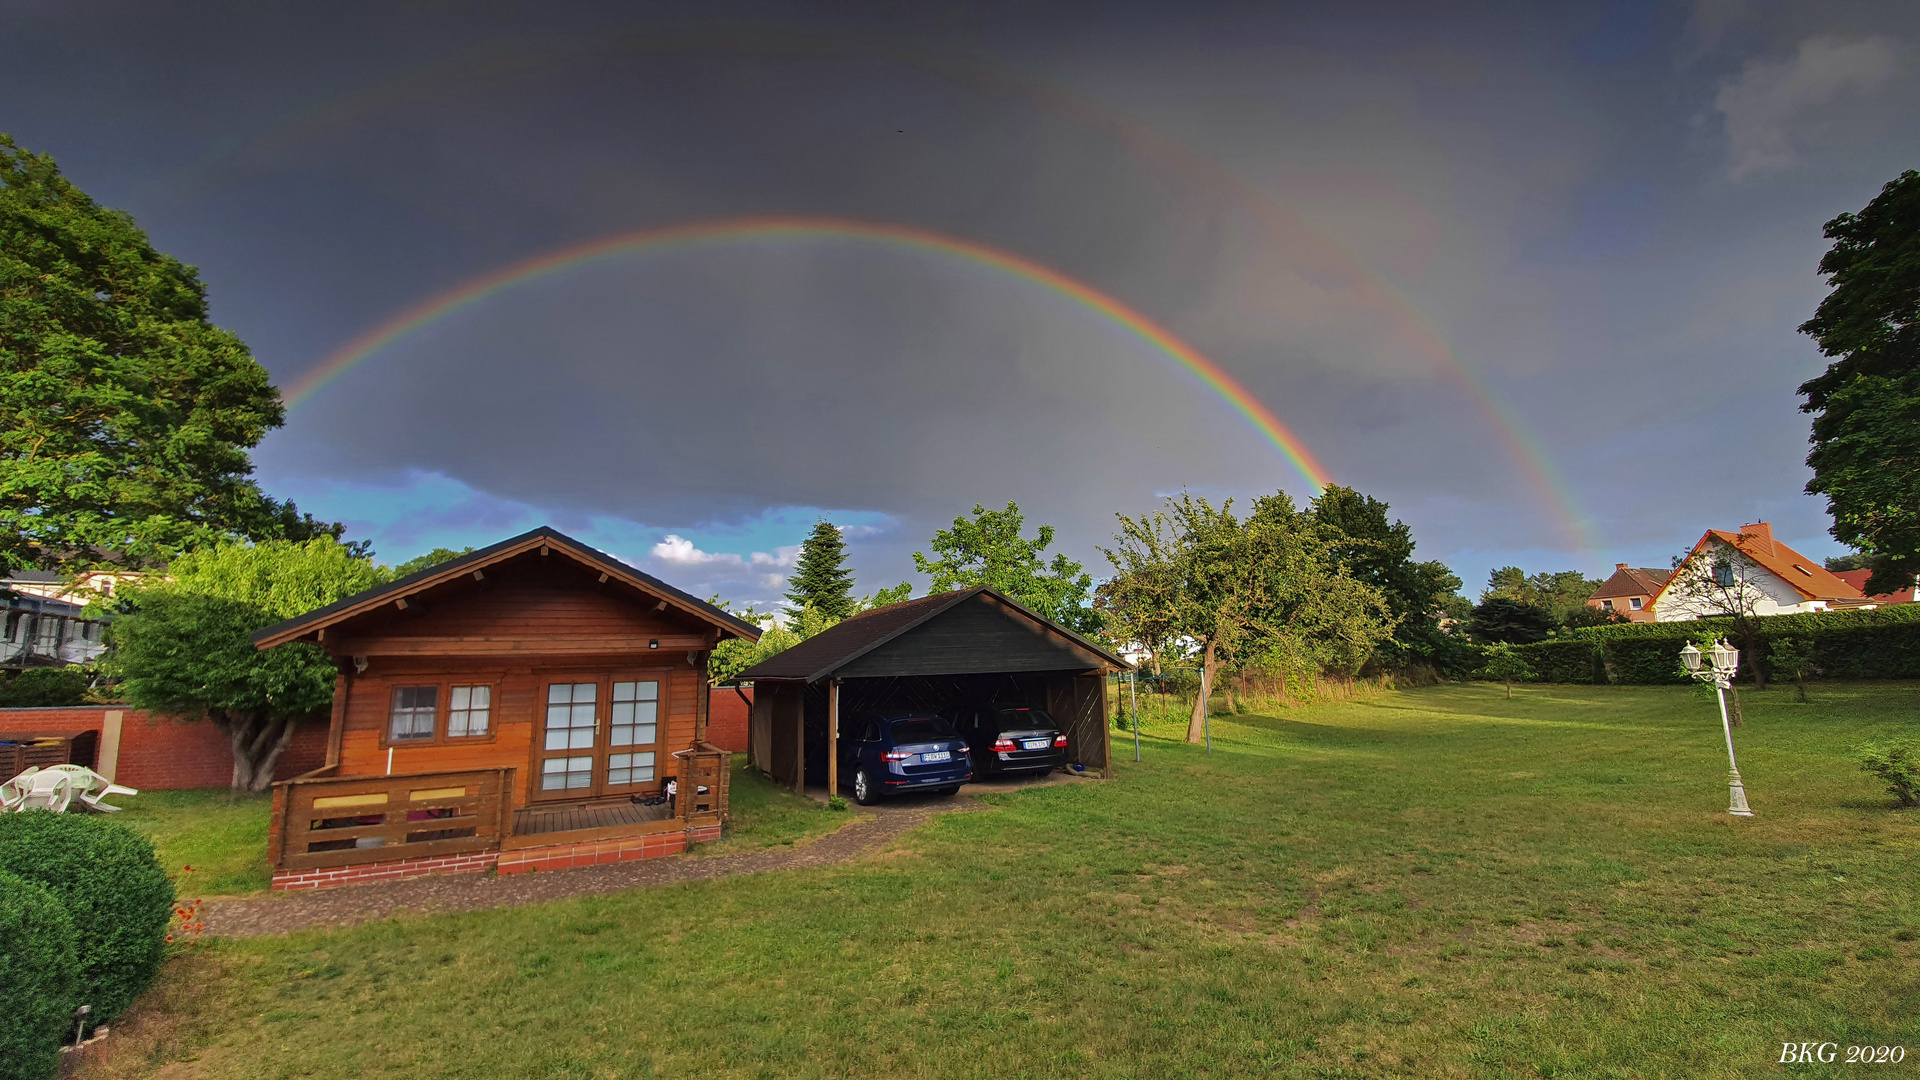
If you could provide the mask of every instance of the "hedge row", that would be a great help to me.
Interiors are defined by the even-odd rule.
[[[0,958],[0,1077],[36,1080],[54,1075],[60,1042],[72,1032],[76,1007],[89,1005],[91,1026],[113,1020],[151,982],[161,962],[175,893],[148,840],[127,826],[102,817],[34,811],[0,815]],[[48,960],[56,960],[66,980],[46,973]]]
[[[1771,640],[1790,637],[1810,645],[1814,666],[1808,677],[1851,679],[1920,678],[1920,604],[1906,604],[1866,611],[1826,612],[1772,616],[1760,620],[1760,645],[1741,655],[1741,677],[1750,679],[1755,663],[1768,664]],[[1516,649],[1534,670],[1536,682],[1655,685],[1687,682],[1680,672],[1679,653],[1686,643],[1733,636],[1732,621],[1725,618],[1659,623],[1643,623],[1584,628],[1547,641],[1521,646]],[[1791,678],[1791,674],[1767,668],[1769,678]]]

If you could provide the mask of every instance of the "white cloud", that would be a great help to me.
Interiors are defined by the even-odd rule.
[[[1897,65],[1895,43],[1881,35],[1848,39],[1820,34],[1802,41],[1792,57],[1778,60],[1755,59],[1721,88],[1714,103],[1724,120],[1730,157],[1729,176],[1737,182],[1759,173],[1788,169],[1799,162],[1794,146],[1795,130],[1811,110],[1849,91],[1869,92],[1892,78]]]
[[[706,552],[696,547],[693,542],[676,534],[670,534],[651,548],[650,555],[654,558],[678,567],[695,568],[778,570],[792,568],[800,550],[799,546],[779,547],[774,553],[754,552],[747,556],[734,553]],[[772,586],[785,580],[779,573],[764,573],[760,576]]]

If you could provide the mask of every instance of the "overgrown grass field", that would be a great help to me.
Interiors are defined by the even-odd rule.
[[[1911,1075],[1920,1056],[1919,813],[1899,810],[1850,759],[1854,744],[1916,729],[1920,687],[1822,686],[1805,706],[1788,690],[1746,694],[1740,761],[1758,818],[1727,818],[1724,750],[1713,705],[1682,688],[1519,687],[1446,687],[1213,722],[1214,753],[1177,743],[1177,723],[1151,722],[1140,765],[1118,737],[1116,783],[1055,785],[990,797],[990,809],[938,817],[882,856],[848,865],[181,950],[146,1008],[165,1021],[131,1027],[89,1076],[199,1078],[1005,1077],[1707,1077]],[[1786,1040],[1905,1046],[1906,1066],[1775,1065]]]

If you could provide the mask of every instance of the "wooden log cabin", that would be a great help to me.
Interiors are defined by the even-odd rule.
[[[726,816],[730,753],[706,742],[707,661],[716,643],[727,638],[757,639],[758,628],[545,526],[261,631],[253,639],[261,650],[306,642],[330,653],[338,669],[325,767],[275,786],[270,851],[276,889],[300,889],[447,872],[554,869],[670,854],[717,835]]]

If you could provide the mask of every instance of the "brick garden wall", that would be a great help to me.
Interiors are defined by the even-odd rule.
[[[229,786],[232,776],[232,755],[229,741],[212,723],[150,716],[142,711],[118,708],[124,713],[115,782],[148,791]],[[117,709],[111,705],[64,708],[0,709],[0,733],[66,734],[103,730],[106,712]],[[326,762],[327,728],[324,722],[308,722],[297,729],[293,743],[276,765],[275,779],[286,779],[317,768]]]
[[[748,701],[743,703],[739,694],[733,688],[715,688],[710,691],[710,697],[707,741],[721,748],[738,753],[748,751],[750,706],[754,691],[750,688],[741,688]]]

